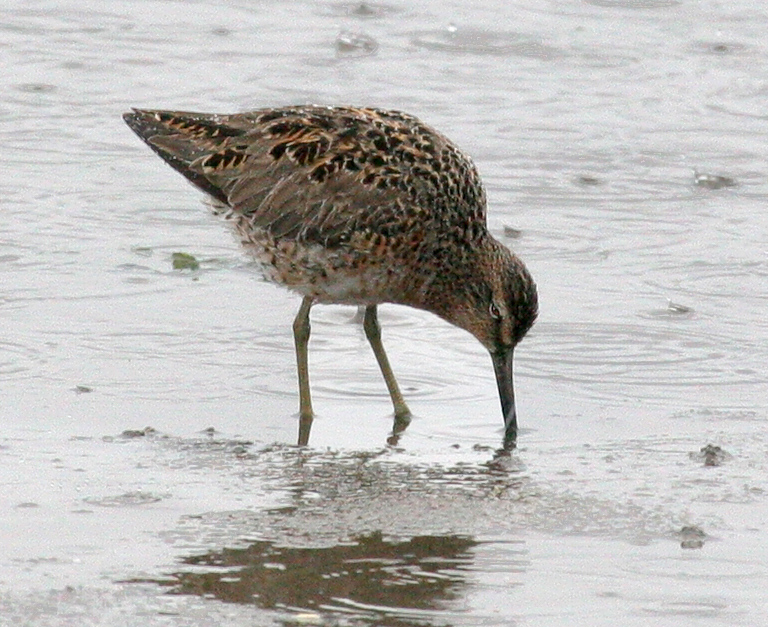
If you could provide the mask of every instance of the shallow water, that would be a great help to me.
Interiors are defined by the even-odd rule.
[[[444,3],[112,2],[108,3],[6,2],[0,26],[0,136],[4,150],[0,226],[0,484],[0,624],[179,625],[236,624],[271,625],[756,625],[766,615],[768,487],[765,448],[768,388],[768,236],[764,62],[768,13],[757,1],[685,3],[672,0]],[[291,327],[299,299],[262,281],[225,228],[209,215],[199,195],[141,144],[119,118],[131,106],[227,112],[305,102],[363,104],[407,110],[446,133],[474,157],[488,188],[490,225],[527,263],[540,287],[541,319],[516,352],[520,443],[511,455],[500,455],[501,417],[489,358],[471,337],[422,312],[386,306],[380,311],[385,346],[416,418],[393,440],[389,398],[352,308],[314,307],[310,367],[317,417],[308,450],[296,449],[297,401]],[[192,253],[202,264],[196,272],[173,270],[172,253]],[[696,174],[729,177],[734,186],[697,184]],[[726,451],[720,458],[699,452],[709,443]]]

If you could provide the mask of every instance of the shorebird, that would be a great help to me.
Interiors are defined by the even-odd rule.
[[[266,278],[304,297],[293,325],[298,371],[301,422],[307,439],[313,415],[308,370],[309,313],[314,303],[339,303],[365,307],[363,326],[391,395],[396,421],[407,424],[412,415],[401,393],[382,344],[376,306],[382,303],[395,303],[426,310],[473,334],[491,355],[503,413],[506,444],[514,444],[518,432],[513,381],[513,356],[515,347],[532,327],[539,311],[536,285],[522,261],[488,232],[486,220],[486,195],[475,165],[450,140],[415,117],[401,112],[359,107],[294,106],[227,115],[136,109],[124,115],[125,122],[149,147],[214,201],[214,211],[230,222],[243,246],[260,263]]]

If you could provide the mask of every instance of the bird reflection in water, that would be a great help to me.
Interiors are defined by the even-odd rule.
[[[253,604],[263,609],[306,614],[355,616],[355,625],[376,625],[380,627],[401,627],[420,625],[449,606],[450,602],[461,597],[467,585],[466,574],[472,567],[474,549],[479,543],[470,537],[458,535],[414,537],[405,541],[388,540],[379,532],[353,538],[351,542],[325,548],[287,548],[265,541],[254,542],[246,548],[221,550],[183,558],[183,565],[189,566],[158,580],[145,579],[133,582],[156,583],[169,589],[171,594],[190,594],[232,603]]]

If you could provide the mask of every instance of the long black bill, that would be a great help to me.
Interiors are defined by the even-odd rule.
[[[514,445],[517,435],[517,420],[515,402],[513,379],[513,349],[511,348],[505,351],[500,351],[491,353],[502,409],[505,426],[505,446]]]

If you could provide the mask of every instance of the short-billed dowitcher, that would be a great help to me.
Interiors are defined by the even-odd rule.
[[[376,308],[381,303],[396,303],[426,310],[473,334],[491,354],[503,412],[506,444],[515,443],[517,429],[513,379],[513,351],[537,318],[538,304],[536,285],[522,261],[488,233],[486,222],[486,195],[475,166],[449,139],[409,114],[369,108],[298,106],[227,115],[137,109],[123,116],[127,123],[158,155],[216,201],[216,211],[231,222],[242,244],[262,265],[267,278],[300,294],[304,298],[293,324],[298,367],[301,419],[307,426],[312,421],[307,350],[310,329],[309,314],[313,303],[338,303],[365,306],[364,328],[389,390],[397,421],[411,418],[383,348]]]

